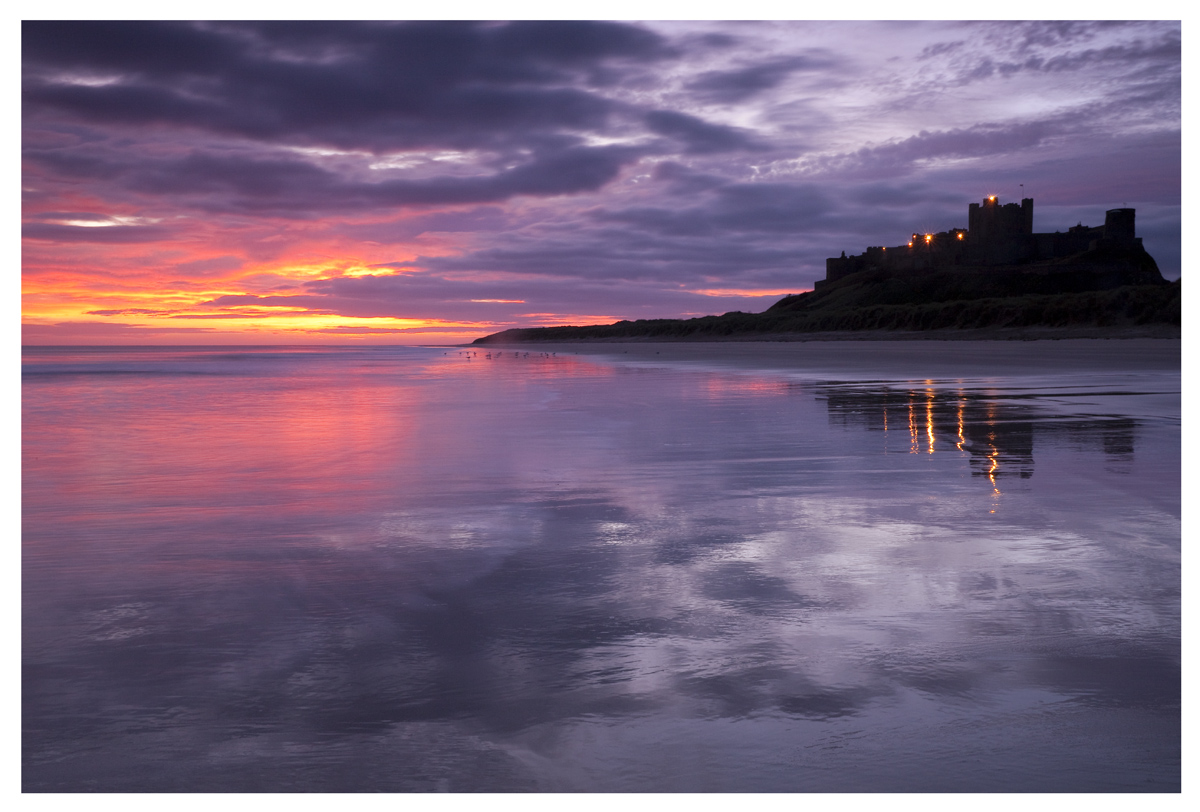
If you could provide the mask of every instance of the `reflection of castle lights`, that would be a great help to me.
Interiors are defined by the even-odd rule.
[[[998,459],[999,453],[995,443],[996,438],[995,429],[995,409],[994,404],[989,404],[987,411],[987,418],[989,430],[987,437],[987,443],[991,453],[986,455],[992,465],[987,472],[987,476],[992,485],[995,497],[1001,495],[996,482],[996,473],[999,466]],[[989,513],[995,513],[995,502]]]
[[[993,430],[988,433],[988,445],[992,452],[987,456],[991,463],[987,475],[993,486],[994,491],[998,496],[1000,493],[995,478],[998,467],[998,451],[994,443],[996,438],[994,430],[994,424],[990,424]],[[993,409],[989,406],[988,416],[990,421],[994,420],[994,414]]]
[[[957,412],[958,428],[958,442],[956,446],[959,451],[962,451],[965,443],[964,430],[964,413],[965,401],[960,399]]]
[[[995,446],[990,446],[992,452],[987,456],[991,462],[991,466],[987,473],[987,475],[993,487],[994,495],[998,497],[1001,494],[996,483],[995,473],[998,468],[998,452]],[[993,506],[988,513],[995,514],[998,502],[993,502]]]
[[[928,454],[934,454],[934,436],[933,413],[933,404],[934,392],[930,388],[928,395],[926,406],[926,429],[928,445]]]
[[[911,444],[910,453],[914,454],[919,453],[919,433],[915,422],[914,413],[914,405],[910,394],[908,410],[910,438]]]

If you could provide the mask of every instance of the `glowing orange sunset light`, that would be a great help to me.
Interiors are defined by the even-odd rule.
[[[294,234],[295,242],[281,249],[271,248],[276,258],[253,262],[235,235],[209,233],[201,223],[194,234],[206,249],[202,253],[192,249],[191,238],[164,241],[148,248],[139,244],[95,246],[27,240],[22,287],[22,313],[27,337],[52,333],[76,334],[107,342],[110,336],[154,336],[160,342],[172,335],[193,342],[200,333],[218,343],[240,340],[318,340],[369,335],[414,343],[429,331],[447,331],[468,340],[504,327],[481,313],[479,321],[442,314],[396,318],[385,313],[357,315],[324,308],[319,285],[334,284],[340,279],[402,278],[415,272],[397,262],[397,246],[323,244],[312,235]],[[454,250],[441,239],[412,253],[447,254]],[[106,231],[93,226],[87,233]]]

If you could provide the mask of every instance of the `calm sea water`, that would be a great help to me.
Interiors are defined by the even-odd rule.
[[[535,351],[396,348],[25,348],[23,374],[23,771],[25,791],[1178,791],[1180,786],[1180,376],[1177,368],[1049,369],[997,376],[963,364],[949,376],[911,381],[854,367],[750,371]]]

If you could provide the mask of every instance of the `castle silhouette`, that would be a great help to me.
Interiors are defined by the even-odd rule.
[[[1122,208],[1107,210],[1104,226],[1090,227],[1080,224],[1063,232],[1033,233],[1033,198],[1025,198],[1019,203],[1000,204],[997,196],[991,196],[978,203],[969,204],[968,229],[957,228],[937,233],[913,233],[908,244],[890,247],[868,247],[863,254],[826,259],[826,278],[815,283],[816,288],[860,271],[880,269],[898,270],[1031,264],[1063,259],[1091,251],[1110,250],[1144,252],[1141,238],[1135,236],[1135,208]]]

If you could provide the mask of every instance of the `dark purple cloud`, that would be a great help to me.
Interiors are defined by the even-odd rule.
[[[29,114],[49,112],[98,125],[167,124],[256,139],[373,150],[437,148],[520,148],[546,132],[605,129],[622,106],[587,90],[588,75],[608,62],[642,64],[664,60],[673,53],[662,36],[636,26],[596,22],[440,23],[392,23],[318,22],[219,24],[156,22],[27,22],[23,23],[24,103]],[[98,83],[63,83],[63,73]]]
[[[116,187],[145,196],[161,196],[186,201],[206,211],[271,213],[282,216],[301,216],[392,207],[471,204],[506,200],[519,195],[554,196],[596,190],[614,178],[624,165],[640,158],[640,151],[622,147],[548,149],[526,163],[492,173],[473,176],[443,176],[419,180],[394,179],[366,181],[349,178],[295,157],[276,154],[236,155],[196,151],[180,158],[138,160],[135,156],[96,152],[92,154],[27,151],[26,159],[60,178],[111,180]]]
[[[748,134],[732,127],[711,124],[691,115],[672,111],[655,110],[645,115],[645,123],[650,131],[675,139],[682,145],[684,154],[705,154],[747,149],[761,149]]]
[[[706,71],[686,83],[685,88],[705,100],[727,103],[737,102],[762,92],[776,87],[791,74],[798,71],[814,71],[836,68],[838,61],[835,56],[826,52],[814,50],[810,53],[765,61],[731,69]]]

